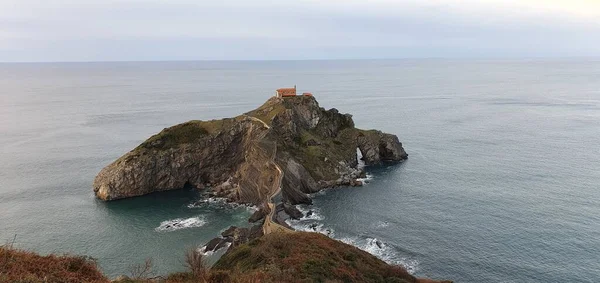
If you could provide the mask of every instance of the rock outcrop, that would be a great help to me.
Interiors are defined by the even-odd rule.
[[[408,157],[396,136],[373,130],[362,130],[355,128],[351,115],[339,113],[336,109],[326,110],[320,107],[314,97],[306,96],[281,98],[273,97],[257,109],[233,118],[208,121],[192,121],[168,128],[151,137],[136,148],[101,170],[93,184],[95,194],[99,199],[110,200],[138,196],[158,191],[177,189],[190,185],[200,189],[206,188],[212,195],[226,198],[233,202],[263,205],[270,198],[269,193],[279,169],[283,170],[283,179],[281,183],[283,200],[291,204],[310,203],[310,198],[306,195],[329,187],[361,184],[355,180],[363,174],[357,159],[357,147],[362,154],[365,164],[372,165],[384,162],[400,162]]]

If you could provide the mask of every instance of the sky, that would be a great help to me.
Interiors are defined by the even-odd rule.
[[[93,61],[214,60],[292,60],[315,59],[440,58],[526,58],[549,57],[600,57],[600,0],[314,0],[211,0],[0,0],[0,62]]]

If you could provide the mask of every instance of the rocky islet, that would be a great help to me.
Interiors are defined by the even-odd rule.
[[[397,136],[374,130],[363,130],[355,128],[351,115],[339,113],[336,109],[324,110],[313,96],[271,97],[259,108],[233,118],[207,121],[191,121],[168,128],[153,136],[100,171],[93,183],[94,191],[97,197],[103,200],[113,200],[144,195],[153,192],[177,189],[189,186],[207,190],[211,196],[222,197],[232,202],[256,205],[262,208],[269,199],[270,189],[276,181],[276,166],[269,166],[271,160],[283,171],[281,190],[283,202],[291,204],[310,203],[309,194],[327,188],[338,186],[360,185],[359,177],[364,176],[364,169],[358,164],[357,147],[366,166],[386,162],[399,162],[408,158]]]

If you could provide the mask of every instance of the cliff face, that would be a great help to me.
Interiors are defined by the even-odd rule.
[[[158,134],[153,136],[139,146],[100,171],[94,182],[94,189],[96,196],[104,200],[111,200],[142,195],[157,191],[177,189],[190,185],[200,188],[207,186],[214,186],[215,191],[223,187],[228,187],[235,195],[236,200],[251,202],[251,196],[244,195],[244,191],[236,190],[235,183],[227,182],[236,176],[236,170],[246,163],[249,148],[253,147],[268,132],[264,124],[249,117],[235,117],[237,118],[214,121],[192,121],[165,129]]]
[[[284,174],[281,183],[283,199],[293,204],[311,202],[306,194],[315,192],[321,189],[341,185],[360,185],[356,180],[363,172],[357,166],[357,147],[360,151],[367,166],[383,162],[400,162],[408,157],[396,136],[372,130],[368,131],[356,129],[351,115],[339,113],[336,109],[326,110],[320,107],[314,97],[298,96],[285,98],[271,98],[257,109],[234,118],[209,121],[192,121],[168,128],[153,136],[136,148],[101,170],[94,182],[94,191],[97,197],[104,200],[110,200],[138,196],[157,191],[176,189],[189,185],[199,188],[208,188],[213,195],[227,198],[241,203],[264,204],[270,197],[279,169]]]

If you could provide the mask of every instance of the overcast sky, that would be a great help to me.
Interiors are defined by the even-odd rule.
[[[255,0],[212,0],[0,0],[0,61],[112,61],[145,60],[314,59],[390,58],[535,57],[600,56],[600,0],[330,0]]]

